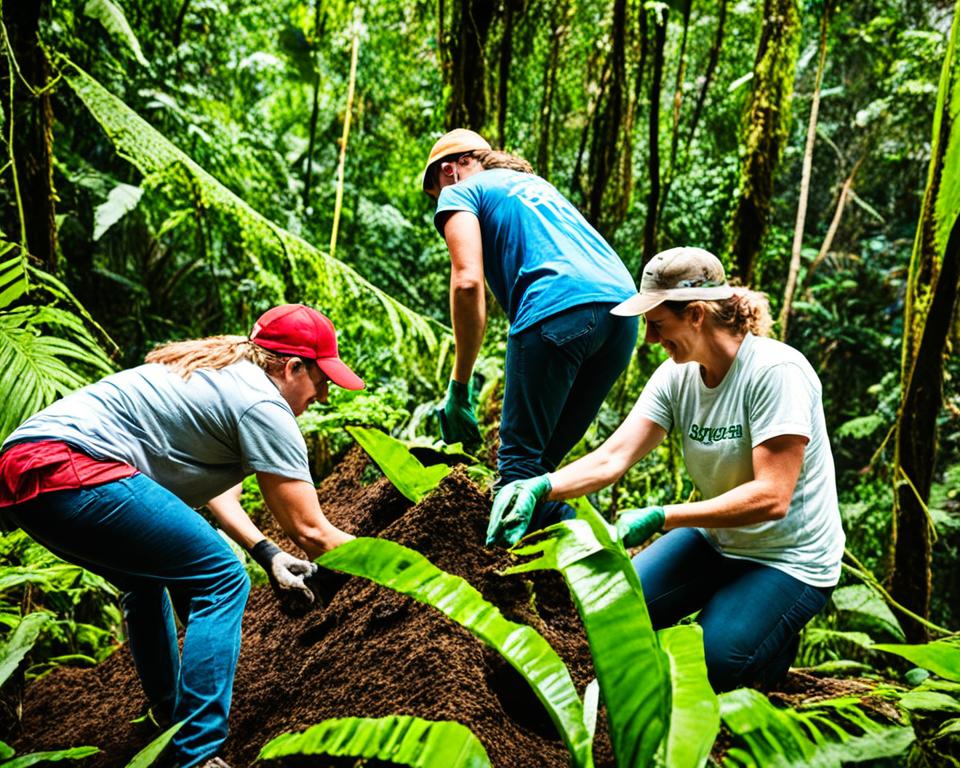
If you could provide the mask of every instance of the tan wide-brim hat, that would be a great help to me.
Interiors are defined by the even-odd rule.
[[[468,129],[459,128],[446,133],[437,140],[431,150],[421,177],[421,186],[424,192],[428,192],[427,185],[427,172],[432,164],[447,156],[477,150],[490,150],[491,146],[484,138],[477,133]]]
[[[722,300],[731,298],[734,294],[733,288],[727,283],[723,265],[715,255],[701,248],[685,246],[665,250],[655,255],[644,268],[639,292],[611,310],[612,314],[623,316],[641,315],[667,301]]]

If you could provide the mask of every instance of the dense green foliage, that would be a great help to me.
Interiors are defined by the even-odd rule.
[[[897,469],[895,429],[904,423],[900,379],[910,371],[910,344],[927,326],[904,312],[910,303],[922,310],[938,275],[948,273],[957,248],[957,3],[946,0],[870,0],[856,3],[605,0],[447,3],[272,0],[254,5],[230,0],[43,0],[0,2],[0,347],[0,439],[38,407],[114,369],[138,363],[158,341],[226,332],[245,333],[260,312],[278,301],[310,301],[336,321],[342,357],[368,382],[366,392],[333,391],[330,405],[313,407],[302,419],[317,476],[327,471],[349,442],[344,425],[377,426],[405,440],[437,433],[428,416],[449,372],[448,258],[418,180],[429,147],[454,114],[533,165],[586,212],[636,274],[648,249],[691,244],[713,249],[736,272],[744,193],[761,189],[748,270],[778,316],[788,268],[823,14],[831,8],[806,226],[787,340],[809,357],[821,378],[850,556],[841,589],[803,637],[800,660],[825,670],[880,671],[913,688],[919,682],[874,644],[903,642],[904,606],[890,596],[895,492],[909,486]],[[115,590],[96,577],[59,561],[18,533],[0,539],[0,621],[8,630],[10,686],[59,664],[101,660],[122,638]],[[905,434],[921,448],[930,477],[917,530],[931,528],[929,629],[935,636],[960,626],[960,365],[951,353],[959,327],[949,306],[933,318],[938,340],[929,357],[943,363],[942,397],[928,426]],[[689,499],[694,491],[673,438],[592,501],[610,518],[618,508]],[[571,459],[596,446],[620,423],[662,354],[643,346]],[[482,430],[495,442],[507,321],[493,303],[480,365]],[[928,717],[923,707],[959,694],[927,683],[907,708],[918,736],[909,758],[918,765],[956,747],[956,726]],[[338,211],[338,172],[353,45],[359,55]],[[461,35],[465,6],[484,8],[484,23]],[[934,269],[910,273],[911,254],[927,246]],[[790,23],[770,47],[768,6]],[[463,48],[485,63],[471,74],[452,59]],[[728,730],[742,700],[720,700]],[[417,480],[407,491],[419,497],[431,482]],[[919,379],[940,393],[939,373]],[[931,229],[919,227],[926,198]],[[855,737],[869,741],[872,727],[862,724]]]

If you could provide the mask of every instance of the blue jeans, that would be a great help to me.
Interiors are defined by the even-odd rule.
[[[499,437],[497,489],[514,480],[529,478],[555,470],[564,457],[584,435],[614,383],[627,366],[636,344],[638,318],[613,316],[609,311],[616,304],[604,302],[581,305],[561,312],[509,337],[506,354],[504,395]],[[572,508],[561,502],[547,502],[538,506],[528,530],[532,531],[573,516]]]
[[[24,530],[58,556],[104,577],[121,590],[130,648],[144,691],[155,711],[174,722],[186,721],[173,740],[177,763],[182,768],[192,767],[215,755],[227,735],[227,723],[241,636],[241,621],[249,590],[249,581],[242,563],[218,533],[193,508],[143,474],[83,489],[50,492],[11,509],[11,517]],[[177,633],[168,588],[186,612],[182,655],[178,652]]]
[[[824,607],[833,589],[810,586],[777,569],[754,562],[726,557],[718,553],[697,529],[682,528],[670,531],[634,557],[633,564],[640,579],[653,626],[656,630],[668,626],[699,610],[698,623],[702,626],[707,669],[711,684],[718,692],[753,684],[768,687],[782,679],[796,655],[800,630]]]

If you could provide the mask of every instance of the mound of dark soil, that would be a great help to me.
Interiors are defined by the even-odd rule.
[[[331,717],[406,714],[433,720],[456,720],[477,734],[497,768],[566,768],[569,756],[541,704],[516,672],[469,633],[433,609],[359,578],[350,578],[326,607],[297,620],[282,616],[269,589],[255,589],[247,607],[228,738],[221,755],[234,766],[251,766],[263,744],[278,734],[298,730]],[[464,577],[513,620],[528,623],[542,633],[568,665],[580,693],[595,674],[581,623],[560,576],[552,573],[535,574],[532,580],[497,575],[508,557],[483,547],[490,500],[456,469],[427,500],[413,507],[384,479],[363,486],[366,460],[353,450],[318,491],[323,509],[335,524],[357,535],[382,536],[420,551],[442,569]],[[93,669],[62,669],[33,684],[26,693],[18,753],[92,743],[104,751],[83,764],[92,768],[123,766],[154,734],[146,725],[130,723],[147,707],[128,652],[125,647]],[[596,750],[598,766],[612,766],[611,750],[601,719]],[[312,766],[345,765],[344,761],[311,762]]]

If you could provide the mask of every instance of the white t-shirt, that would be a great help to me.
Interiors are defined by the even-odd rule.
[[[746,335],[728,372],[720,384],[712,389],[704,385],[697,362],[678,364],[668,359],[653,374],[637,401],[639,412],[668,431],[675,427],[683,434],[682,445],[686,468],[704,498],[712,498],[753,479],[752,448],[779,435],[797,435],[807,438],[802,468],[785,518],[737,527],[699,529],[716,550],[727,556],[755,561],[781,570],[810,585],[829,588],[838,582],[845,540],[837,500],[834,464],[825,425],[819,378],[802,354],[777,340]]]
[[[187,379],[163,364],[147,364],[116,373],[70,394],[29,418],[4,441],[3,448],[22,442],[60,440],[97,459],[119,460],[131,465],[194,507],[201,505],[240,482],[247,475],[260,471],[312,483],[306,446],[292,410],[263,369],[246,360],[220,369],[198,369]]]

